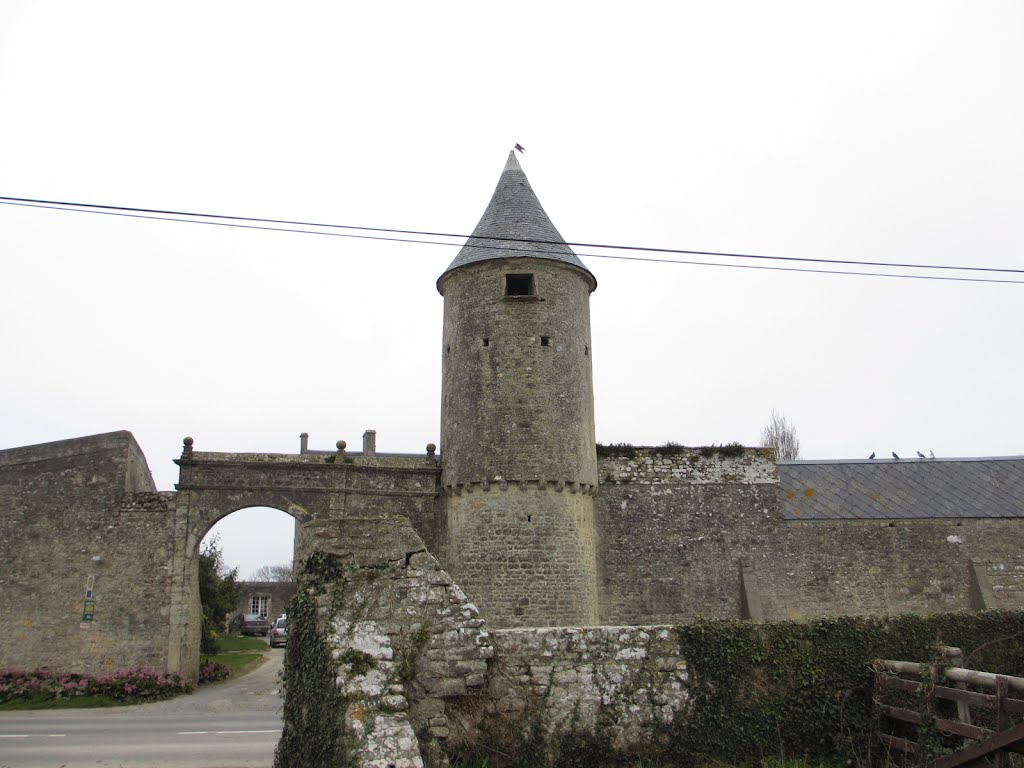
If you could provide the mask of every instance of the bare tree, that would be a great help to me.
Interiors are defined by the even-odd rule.
[[[761,442],[763,446],[774,448],[778,460],[794,460],[800,457],[800,441],[793,425],[784,415],[773,410],[768,424],[763,427],[761,433]]]
[[[262,566],[252,573],[251,581],[276,582],[291,582],[293,578],[292,566],[290,562],[276,565],[266,565]]]

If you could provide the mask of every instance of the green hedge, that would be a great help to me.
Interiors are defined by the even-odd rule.
[[[968,667],[1014,675],[1024,674],[1024,612],[984,612],[874,618],[850,617],[823,618],[804,623],[709,620],[678,627],[681,649],[691,674],[692,710],[679,718],[670,735],[670,758],[678,765],[702,765],[715,760],[732,764],[761,764],[771,758],[804,759],[838,765],[867,764],[874,722],[872,661],[883,658],[931,663],[938,660],[940,645],[962,647]]]

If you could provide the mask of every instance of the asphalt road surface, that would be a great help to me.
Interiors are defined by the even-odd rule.
[[[162,702],[104,709],[55,711],[51,710],[0,713],[0,768],[271,768],[282,725],[279,677],[284,649],[268,649],[269,661],[241,678],[203,687],[197,693]]]

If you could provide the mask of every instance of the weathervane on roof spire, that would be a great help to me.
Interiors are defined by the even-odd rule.
[[[520,152],[521,154],[525,152],[525,149],[518,143],[517,142],[514,146],[514,150]]]

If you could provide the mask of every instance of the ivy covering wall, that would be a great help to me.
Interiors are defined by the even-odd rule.
[[[670,757],[673,764],[700,765],[712,760],[735,764],[760,764],[773,758],[808,759],[834,765],[866,765],[874,726],[872,661],[881,658],[934,663],[940,659],[939,646],[949,645],[963,648],[966,667],[1012,675],[1024,674],[1024,612],[984,612],[874,618],[848,617],[825,618],[803,623],[790,622],[702,621],[677,628],[682,654],[689,664],[692,709],[672,727]]]
[[[312,765],[324,768],[349,768],[352,764],[351,751],[344,724],[347,702],[337,683],[338,661],[332,653],[331,634],[347,581],[346,569],[334,555],[317,552],[308,558],[298,578],[297,589],[289,608],[289,635],[283,675],[284,701],[282,734],[276,749],[274,768],[307,768]]]
[[[542,725],[558,711],[548,699],[540,696],[519,712],[495,712],[483,719],[477,740],[455,753],[455,764],[473,767],[506,768],[636,767],[797,765],[830,766],[865,766],[884,763],[884,755],[872,748],[875,722],[872,661],[881,658],[937,663],[942,645],[962,647],[967,667],[1024,676],[1024,613],[986,612],[879,618],[837,617],[805,622],[757,622],[734,620],[702,620],[675,628],[679,656],[687,661],[689,702],[671,723],[653,724],[653,734],[645,741],[620,746],[610,737],[621,722],[623,702],[612,692],[590,726],[575,717],[552,731]],[[930,744],[931,756],[940,755],[945,745]]]
[[[881,617],[833,617],[804,622],[757,622],[734,620],[701,620],[660,631],[676,638],[667,648],[645,643],[641,652],[624,646],[625,628],[604,644],[589,630],[567,628],[559,632],[573,637],[574,656],[540,642],[545,631],[560,643],[557,630],[514,630],[537,633],[537,663],[548,659],[545,673],[527,657],[502,660],[499,642],[494,660],[471,686],[446,687],[441,670],[460,666],[456,656],[442,654],[432,663],[423,651],[429,632],[417,612],[405,629],[396,624],[397,637],[418,628],[423,636],[417,652],[399,651],[393,665],[406,672],[387,684],[410,686],[409,708],[415,714],[429,692],[438,710],[415,718],[421,752],[437,757],[447,751],[452,763],[470,766],[644,766],[759,765],[772,762],[806,760],[815,765],[868,765],[875,726],[872,662],[879,658],[939,663],[942,645],[963,649],[965,667],[1024,677],[1024,612],[984,612]],[[345,727],[345,714],[352,702],[339,686],[339,667],[347,657],[337,641],[353,607],[344,601],[354,571],[335,556],[319,553],[307,559],[289,614],[291,635],[285,665],[284,727],[274,768],[350,765],[361,760]],[[681,699],[671,715],[651,724],[640,744],[614,738],[630,713],[647,711],[638,698],[646,690],[653,710],[664,711],[666,704],[647,675],[624,675],[617,685],[612,674],[625,653],[648,672],[680,670]],[[418,554],[393,560],[400,581],[410,579]],[[362,730],[370,734],[369,722],[402,713],[366,711]],[[522,678],[526,696],[520,700],[500,692]],[[462,604],[449,595],[442,603],[461,616]],[[597,686],[599,696],[585,697],[585,679]],[[436,634],[436,641],[461,634],[453,629]],[[364,709],[388,696],[360,699]],[[465,735],[456,746],[453,721]],[[380,574],[369,587],[384,592]],[[416,742],[411,730],[397,740]],[[424,570],[425,585],[438,575]],[[522,639],[522,654],[533,646]],[[480,655],[475,642],[466,647]]]

